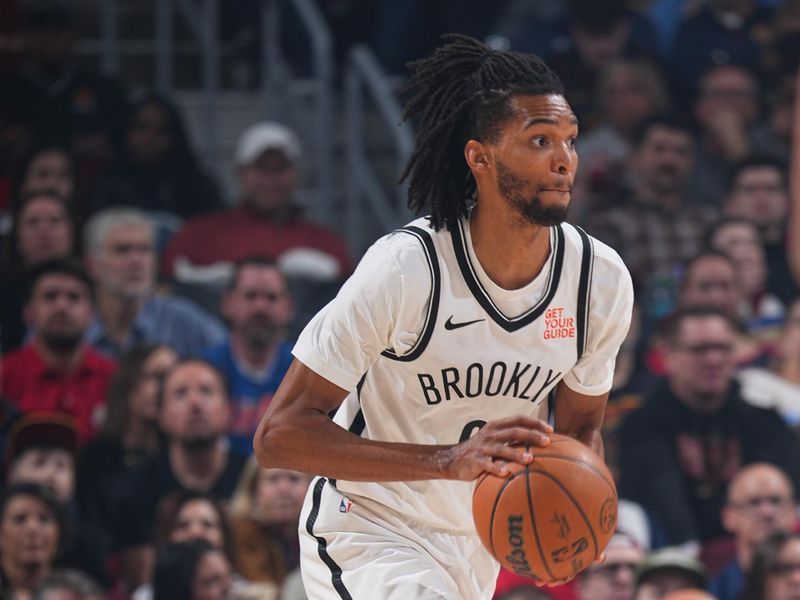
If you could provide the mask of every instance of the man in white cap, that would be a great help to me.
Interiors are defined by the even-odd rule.
[[[201,216],[186,223],[166,249],[163,265],[164,275],[178,282],[226,285],[236,261],[248,256],[263,256],[276,261],[289,276],[295,275],[316,281],[338,282],[348,275],[351,267],[344,241],[331,231],[308,222],[296,201],[296,194],[302,150],[296,134],[286,126],[273,122],[261,122],[246,129],[240,136],[235,153],[236,173],[240,195],[235,207],[224,212]]]

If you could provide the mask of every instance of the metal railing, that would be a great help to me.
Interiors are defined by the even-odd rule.
[[[307,152],[309,172],[312,176],[314,215],[326,222],[334,222],[332,145],[333,49],[331,33],[314,0],[262,0],[262,88],[265,119],[274,119],[302,125],[302,137],[311,142]],[[202,154],[207,157],[219,157],[220,140],[218,112],[222,92],[220,81],[221,53],[218,28],[220,0],[152,0],[155,37],[153,48],[155,69],[153,87],[168,96],[175,92],[174,55],[177,46],[173,28],[175,15],[179,14],[196,40],[201,64],[202,122]],[[98,52],[103,73],[110,76],[119,75],[122,49],[131,45],[120,42],[120,0],[103,0],[101,6],[99,43],[84,43],[82,48]],[[293,76],[280,50],[284,33],[280,27],[282,10],[293,10],[307,34],[312,56],[309,79],[301,80]],[[299,95],[310,100],[310,109],[306,104],[299,108],[296,100]],[[310,120],[308,114],[295,114],[301,110],[310,110]]]
[[[371,51],[365,46],[356,46],[350,51],[345,80],[345,141],[347,161],[346,200],[345,212],[347,235],[351,251],[357,257],[379,234],[390,230],[410,219],[412,214],[407,207],[407,185],[383,184],[371,159],[367,155],[368,144],[365,133],[365,116],[370,113],[365,110],[365,99],[371,100],[388,134],[394,155],[395,181],[399,178],[413,150],[414,140],[410,126],[402,124],[402,109],[389,82]],[[367,230],[373,222],[380,231]]]
[[[314,214],[324,222],[332,223],[337,221],[332,192],[334,185],[332,152],[333,56],[332,35],[314,0],[266,0],[262,16],[262,79],[264,87],[265,112],[270,115],[285,115],[289,120],[304,125],[304,138],[312,140],[312,148],[310,169],[314,176]],[[290,90],[293,83],[291,71],[280,51],[283,34],[281,27],[281,11],[287,6],[291,7],[299,18],[308,34],[312,55],[310,80],[299,85],[295,90],[312,98],[311,124],[306,115],[293,114],[297,110]]]

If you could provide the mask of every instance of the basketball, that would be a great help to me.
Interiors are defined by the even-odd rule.
[[[511,475],[505,479],[486,473],[478,479],[473,496],[473,517],[477,531],[484,545],[505,568],[517,574],[534,578],[545,583],[571,578],[587,567],[603,552],[615,529],[617,514],[617,492],[610,473],[600,457],[579,441],[564,435],[550,434],[551,442],[547,447],[532,447],[533,461],[526,466],[508,463]]]

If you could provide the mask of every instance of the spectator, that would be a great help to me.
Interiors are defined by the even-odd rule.
[[[741,600],[785,600],[800,596],[800,533],[781,531],[772,535],[759,545],[753,557],[752,564],[747,576]]]
[[[636,577],[636,587],[635,600],[660,600],[670,594],[680,590],[697,589],[703,590],[706,586],[706,573],[702,564],[690,555],[683,551],[670,548],[665,548],[651,553],[640,564]]]
[[[76,501],[75,493],[76,471],[75,459],[78,449],[77,425],[72,417],[55,413],[29,413],[18,418],[11,426],[6,447],[7,472],[5,484],[32,483],[40,485],[50,490],[73,525],[69,536],[63,536],[62,549],[55,562],[60,567],[69,566],[84,571],[105,584],[110,584],[104,560],[108,546],[89,521],[83,519]]]
[[[734,165],[754,151],[753,136],[760,117],[759,97],[761,93],[759,82],[753,73],[745,67],[733,64],[712,66],[700,79],[692,112],[699,129],[695,152],[694,168],[690,180],[691,200],[699,204],[720,207],[724,195],[729,174]]]
[[[713,308],[680,309],[669,321],[665,331],[667,377],[641,408],[628,416],[619,431],[620,496],[640,503],[656,521],[668,543],[706,542],[724,536],[720,513],[725,501],[725,488],[740,466],[756,462],[771,462],[790,472],[795,486],[800,482],[800,447],[794,435],[775,412],[751,406],[744,401],[733,378],[734,366],[732,355],[736,327],[725,314]]]
[[[578,140],[578,148],[581,158],[580,176],[591,194],[593,209],[597,210],[598,205],[609,206],[615,203],[623,181],[624,166],[639,129],[646,120],[656,115],[667,113],[672,106],[661,74],[653,64],[643,59],[624,59],[609,64],[600,74],[595,98],[598,111],[599,124],[585,135],[581,135]]]
[[[723,509],[722,518],[725,528],[735,536],[735,558],[710,582],[709,589],[718,600],[739,600],[744,584],[745,574],[750,568],[756,547],[775,532],[791,532],[796,523],[794,496],[791,482],[785,473],[775,466],[763,463],[750,465],[740,470],[734,477],[729,486],[726,505]]]
[[[65,522],[59,503],[47,489],[33,483],[20,483],[6,489],[0,501],[0,583],[5,597],[16,599],[29,598],[49,573],[59,550],[65,526]]]
[[[19,346],[23,341],[26,330],[23,315],[25,285],[29,270],[44,260],[69,257],[75,254],[77,233],[75,223],[62,197],[51,191],[41,190],[21,195],[15,208],[11,233],[7,241],[7,252],[3,258],[0,286],[3,290],[0,300],[0,350],[7,352]]]
[[[74,416],[78,423],[79,438],[83,445],[98,431],[104,409],[106,393],[115,367],[113,362],[99,354],[87,345],[84,338],[91,322],[93,309],[91,283],[85,273],[73,263],[59,260],[42,262],[32,271],[25,309],[26,320],[34,332],[30,342],[21,348],[3,356],[0,362],[0,387],[22,412],[39,411],[65,413]]]
[[[127,122],[122,160],[99,176],[94,186],[92,204],[94,211],[122,205],[149,211],[167,212],[185,218],[222,208],[223,204],[220,191],[214,179],[202,169],[192,149],[179,113],[171,103],[158,95],[148,95],[133,105]]]
[[[135,209],[111,208],[96,214],[87,223],[85,231],[85,250],[90,272],[97,285],[97,315],[87,334],[88,343],[110,356],[117,357],[137,345],[145,343],[169,344],[182,356],[194,355],[224,339],[225,329],[216,319],[185,299],[154,296],[156,259],[153,223],[143,214]]]
[[[157,560],[153,586],[153,600],[173,600],[179,598],[185,600],[226,600],[232,588],[230,565],[223,553],[204,540],[193,540],[171,545],[163,549]]]
[[[159,512],[154,543],[157,554],[170,544],[181,543],[199,539],[207,542],[214,548],[223,552],[229,564],[235,564],[233,542],[224,512],[217,501],[205,494],[190,492],[179,492],[163,498],[159,505]],[[278,589],[275,585],[253,585],[232,572],[233,597],[254,598],[268,598],[277,597]],[[152,585],[144,584],[133,595],[132,600],[150,600],[153,596]]]
[[[628,161],[629,189],[619,207],[600,211],[588,217],[586,227],[588,231],[618,251],[631,272],[634,280],[643,288],[645,316],[662,317],[670,307],[675,284],[675,267],[697,254],[701,247],[706,229],[716,218],[716,211],[710,208],[691,204],[687,197],[688,178],[693,164],[691,130],[677,118],[658,116],[647,121],[640,130]],[[662,297],[657,294],[664,294],[666,301],[655,302]]]
[[[101,588],[92,580],[81,572],[73,570],[55,570],[45,577],[33,596],[33,600],[104,600],[106,596]]]
[[[710,228],[707,237],[709,246],[728,255],[736,268],[742,299],[739,308],[739,315],[748,331],[762,337],[770,337],[783,320],[785,307],[778,297],[768,291],[766,286],[769,275],[762,242],[758,229],[752,222],[741,218],[727,217],[719,221]]]
[[[290,278],[318,284],[338,284],[350,271],[351,267],[344,241],[333,233],[306,220],[296,197],[302,155],[298,139],[292,130],[277,123],[263,122],[250,127],[240,136],[235,154],[236,172],[241,194],[237,206],[225,212],[199,217],[188,222],[167,247],[163,261],[164,275],[180,284],[199,286],[224,286],[229,280],[234,262],[248,256],[263,256],[273,259]],[[301,306],[300,314],[316,310],[336,291],[322,287],[323,292],[306,300],[314,306]]]
[[[685,21],[678,31],[673,48],[673,63],[671,71],[675,79],[675,92],[678,97],[685,97],[694,89],[704,72],[715,65],[742,64],[753,70],[758,70],[764,48],[765,36],[770,24],[771,10],[755,0],[710,0],[698,13]]]
[[[742,318],[741,306],[744,301],[743,292],[735,264],[728,255],[717,250],[705,250],[689,261],[680,280],[677,304],[677,309],[710,307],[715,308],[729,316],[738,325],[734,343],[733,359],[738,368],[761,364],[765,359],[765,349],[762,342],[746,330],[746,324]],[[663,340],[660,331],[655,331],[649,338],[649,346],[646,360],[648,368],[652,373],[663,376],[665,372]]]
[[[231,328],[229,339],[225,343],[207,350],[203,356],[225,375],[231,399],[232,416],[230,434],[234,451],[248,457],[252,452],[252,438],[262,415],[292,361],[291,344],[287,339],[287,329],[293,317],[293,307],[285,278],[273,261],[266,259],[246,258],[237,262],[233,279],[222,301],[222,311]]]
[[[127,104],[125,92],[118,82],[80,67],[74,49],[78,38],[77,17],[70,3],[57,0],[42,0],[24,3],[22,13],[22,59],[19,68],[1,84],[3,89],[15,94],[36,116],[38,128],[52,138],[69,140],[69,148],[78,160],[82,177],[90,177],[100,164],[104,164],[115,154],[112,142],[114,132],[120,130]]]
[[[592,565],[578,576],[577,591],[577,600],[633,600],[636,569],[643,560],[645,556],[643,549],[638,546],[635,541],[624,533],[618,531],[614,534],[605,551],[605,560],[601,563]]]
[[[678,307],[692,307],[705,306],[717,308],[734,319],[738,319],[742,296],[738,285],[736,268],[729,255],[717,250],[705,250],[691,259],[686,266],[683,277],[679,286],[678,301]]]
[[[774,294],[785,304],[800,294],[800,290],[789,269],[786,253],[786,231],[789,204],[788,195],[788,183],[785,169],[781,163],[772,158],[760,156],[751,156],[738,163],[734,168],[728,181],[728,190],[723,202],[723,211],[726,216],[736,217],[748,220],[759,229],[763,243],[769,276],[766,285],[767,289]]]
[[[76,166],[67,149],[57,144],[41,144],[33,149],[21,165],[14,181],[13,198],[17,198],[35,192],[49,191],[53,192],[69,205],[72,211],[78,212],[82,207],[74,206],[76,193]]]
[[[311,478],[304,473],[281,469],[262,469],[252,456],[245,467],[230,505],[231,522],[236,548],[238,572],[249,581],[282,584],[288,573],[299,567],[299,541],[297,532],[303,501]]]
[[[590,113],[594,103],[594,93],[599,75],[603,69],[616,60],[627,58],[647,58],[656,59],[657,53],[655,32],[652,25],[646,18],[629,10],[624,0],[608,0],[602,3],[597,3],[590,0],[571,0],[567,3],[567,24],[568,38],[557,38],[551,48],[547,59],[562,80],[567,91],[567,98],[581,122],[590,121]]]
[[[150,570],[152,551],[151,545],[156,505],[160,499],[173,492],[181,490],[205,492],[218,499],[227,499],[232,495],[243,466],[243,459],[230,453],[226,437],[230,416],[230,408],[223,376],[211,365],[199,359],[190,359],[179,363],[170,370],[164,379],[159,412],[159,422],[166,439],[166,447],[155,457],[134,468],[124,482],[118,512],[125,517],[117,521],[116,540],[123,553],[123,565],[125,580],[131,590],[146,582]]]
[[[122,483],[130,471],[158,454],[162,445],[158,419],[158,395],[162,379],[178,360],[176,353],[168,346],[150,345],[135,348],[121,359],[109,386],[107,408],[100,435],[89,443],[82,453],[78,470],[78,499],[84,518],[89,519],[109,538],[115,522],[125,517],[114,512],[122,492]]]

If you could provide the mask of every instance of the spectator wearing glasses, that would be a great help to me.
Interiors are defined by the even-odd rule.
[[[718,600],[739,600],[744,584],[745,574],[750,568],[755,550],[767,537],[778,532],[791,532],[796,522],[794,497],[791,481],[781,469],[767,463],[757,463],[743,468],[736,474],[728,488],[727,501],[722,513],[723,526],[735,537],[735,558],[710,582],[709,589]]]
[[[772,535],[758,547],[754,556],[751,568],[747,576],[745,588],[740,600],[782,600],[800,597],[800,533],[794,532],[779,532]]]
[[[605,551],[606,558],[603,563],[592,565],[579,576],[577,584],[577,600],[632,600],[634,596],[636,578],[635,573],[638,566],[643,560],[645,556],[643,549],[628,535],[618,531],[612,538]]]
[[[619,430],[620,464],[619,495],[639,503],[656,519],[669,544],[705,543],[725,535],[720,515],[729,481],[742,466],[756,462],[767,462],[779,465],[788,472],[796,487],[800,477],[800,447],[792,432],[776,412],[750,405],[742,398],[734,377],[734,353],[735,325],[726,314],[716,309],[703,307],[678,310],[665,326],[664,352],[666,376],[642,407],[628,416]]]

